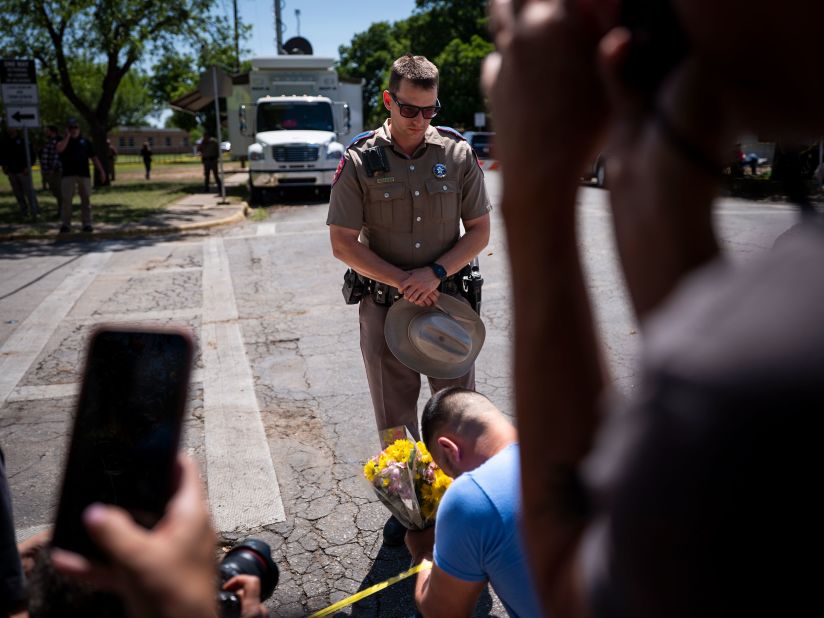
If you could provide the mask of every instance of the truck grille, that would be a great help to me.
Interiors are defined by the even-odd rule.
[[[319,146],[314,146],[297,145],[295,146],[273,146],[272,149],[274,159],[279,162],[302,162],[317,161],[319,153]]]

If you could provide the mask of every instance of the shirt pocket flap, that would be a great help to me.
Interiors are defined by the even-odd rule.
[[[435,179],[431,179],[426,182],[427,191],[430,194],[458,193],[458,184],[455,180]]]
[[[395,183],[393,184],[379,185],[370,188],[370,195],[371,201],[376,202],[401,199],[404,195],[405,189],[405,185],[401,183]]]

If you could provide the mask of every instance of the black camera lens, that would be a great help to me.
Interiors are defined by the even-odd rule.
[[[261,586],[261,601],[268,599],[274,591],[279,579],[279,571],[271,556],[271,550],[268,544],[258,539],[250,538],[235,545],[222,560],[219,566],[220,579],[223,584],[236,575],[251,575],[259,578]]]

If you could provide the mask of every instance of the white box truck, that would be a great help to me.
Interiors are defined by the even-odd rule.
[[[329,191],[334,173],[346,146],[362,129],[362,82],[351,83],[339,80],[332,58],[301,55],[284,55],[251,59],[252,69],[248,74],[235,79],[232,95],[226,100],[230,139],[233,158],[248,157],[250,197],[252,203],[260,202],[268,191],[293,187],[314,187],[318,193]]]

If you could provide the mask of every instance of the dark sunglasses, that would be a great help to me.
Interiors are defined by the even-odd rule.
[[[403,118],[415,118],[420,112],[424,119],[432,119],[438,114],[441,109],[441,106],[437,98],[435,106],[422,107],[408,104],[404,104],[400,102],[394,93],[390,92],[390,95],[393,101],[398,105],[400,114]]]

